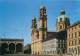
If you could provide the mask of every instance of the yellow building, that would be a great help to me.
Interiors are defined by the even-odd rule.
[[[67,37],[68,35],[67,40],[67,49],[68,53],[73,54],[80,54],[80,21],[77,22],[73,24],[73,25],[68,28],[67,33]]]

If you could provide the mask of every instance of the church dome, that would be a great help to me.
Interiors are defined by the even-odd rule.
[[[32,20],[36,20],[36,18],[37,17],[33,16]]]
[[[63,15],[65,14],[65,10],[62,9],[60,13]]]
[[[65,21],[63,22],[68,22],[69,21],[69,17],[65,15],[65,10],[61,10],[60,15],[59,17],[58,15],[57,22],[58,22]]]
[[[45,7],[46,6],[42,5],[41,4],[40,9],[44,9]]]
[[[58,16],[57,21],[58,22],[70,20],[68,19],[70,18],[64,15],[60,15],[62,16]]]

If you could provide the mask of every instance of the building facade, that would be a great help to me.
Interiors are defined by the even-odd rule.
[[[35,17],[33,17],[32,22],[32,36],[31,34],[32,38],[32,42],[31,46],[32,54],[40,55],[44,54],[48,54],[46,55],[50,54],[65,53],[67,49],[66,45],[67,47],[67,29],[70,25],[70,23],[69,18],[65,15],[65,11],[63,10],[60,11],[60,15],[57,17],[56,26],[56,32],[49,32],[47,29],[47,20],[46,7],[45,6],[41,6],[40,9],[40,11],[39,16],[40,14],[39,19],[39,29],[37,26],[37,22]]]
[[[0,54],[12,54],[23,53],[23,41],[25,40],[21,39],[0,39]]]
[[[67,36],[68,34],[67,41],[67,49],[68,53],[78,55],[80,55],[80,21],[79,21],[75,23],[67,29],[67,33],[68,31]]]

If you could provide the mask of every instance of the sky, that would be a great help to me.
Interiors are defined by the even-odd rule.
[[[39,18],[39,14],[40,6],[44,5],[46,8],[47,12],[47,16],[48,20],[47,19],[48,23],[48,31],[55,31],[56,29],[55,30],[56,26],[56,22],[57,16],[61,15],[60,14],[60,10],[63,9],[65,10],[66,14],[70,19],[71,24],[72,24],[77,21],[80,20],[80,0],[0,0],[0,38],[6,38],[19,39],[17,38],[22,39],[24,39],[24,45],[31,43],[31,26],[32,22],[31,21],[33,16],[35,16],[37,19],[38,22]]]

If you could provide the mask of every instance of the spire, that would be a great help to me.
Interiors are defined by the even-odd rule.
[[[36,17],[34,15],[32,19],[34,21],[36,21]]]
[[[40,5],[40,22],[39,20],[40,24],[40,26],[39,24],[40,28],[47,28],[47,20],[46,11],[46,7],[42,5],[41,7]]]
[[[40,5],[40,17],[43,18],[41,17],[46,16],[46,7],[42,5],[41,7]]]
[[[32,28],[37,28],[36,18],[35,15],[32,19]]]

